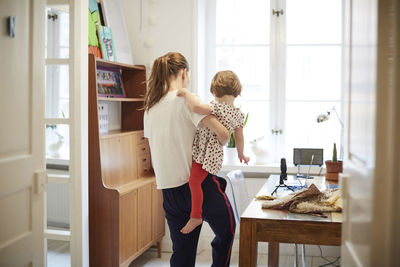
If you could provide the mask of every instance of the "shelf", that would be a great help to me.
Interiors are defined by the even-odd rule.
[[[97,58],[96,59],[97,66],[109,67],[113,67],[113,68],[117,67],[127,69],[145,70],[145,66],[141,65],[132,65],[116,62],[106,60]]]
[[[114,188],[117,190],[118,190],[119,194],[122,195],[126,194],[134,190],[144,186],[155,181],[155,177],[153,173],[151,176],[144,178],[140,178],[134,181]]]
[[[143,98],[119,98],[103,97],[98,97],[98,100],[101,101],[107,101],[124,102],[143,102],[146,100]]]
[[[119,137],[123,136],[130,135],[141,132],[144,130],[130,131],[112,130],[105,133],[100,134],[100,139],[104,139],[111,138]]]

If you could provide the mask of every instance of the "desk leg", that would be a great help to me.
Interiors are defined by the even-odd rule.
[[[278,267],[279,265],[279,243],[275,242],[269,242],[268,245],[268,266],[271,267]]]
[[[240,233],[239,256],[239,267],[255,267],[257,262],[257,250],[258,246],[256,236],[256,230],[255,223],[249,220],[242,219],[240,223]]]

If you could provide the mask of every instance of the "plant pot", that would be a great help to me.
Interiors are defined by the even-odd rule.
[[[338,182],[339,173],[331,173],[327,172],[325,175],[325,179],[328,181],[333,182]]]
[[[240,162],[238,158],[237,151],[235,147],[224,147],[224,165],[236,165],[240,164]]]
[[[332,162],[331,160],[327,160],[326,162],[325,160],[326,168],[326,172],[329,173],[341,173],[343,170],[343,163],[342,161]]]

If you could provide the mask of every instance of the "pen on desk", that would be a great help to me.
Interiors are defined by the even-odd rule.
[[[313,162],[314,156],[315,155],[312,155],[311,160],[307,174],[306,180],[307,178],[308,180],[309,176],[310,170]]]

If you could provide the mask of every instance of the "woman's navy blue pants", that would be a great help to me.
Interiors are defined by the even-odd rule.
[[[225,193],[226,183],[225,179],[209,174],[202,184],[203,193],[204,197],[202,209],[203,220],[207,222],[216,235],[211,244],[212,248],[213,267],[222,267],[229,266],[230,261],[232,244],[234,239],[235,229],[236,225],[232,208],[228,199]],[[173,246],[173,253],[170,260],[171,267],[188,267],[195,266],[196,252],[201,229],[201,225],[188,234],[182,234],[180,231],[186,224],[190,218],[191,206],[191,197],[189,185],[187,183],[183,185],[175,188],[163,189],[163,204]]]

